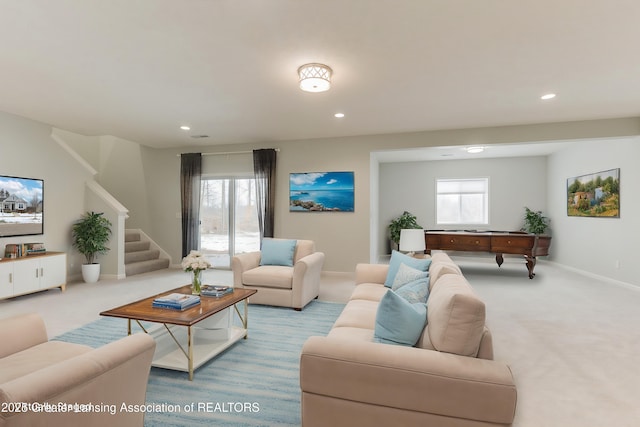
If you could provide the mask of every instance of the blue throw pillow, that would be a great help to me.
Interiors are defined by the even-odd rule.
[[[428,299],[429,293],[429,278],[422,278],[410,282],[400,287],[395,291],[398,295],[402,297],[411,303],[419,303],[426,304]]]
[[[403,263],[410,267],[417,269],[424,272],[428,271],[432,261],[431,258],[425,259],[417,259],[393,250],[386,279],[384,285],[387,287],[392,287],[396,275],[401,264]]]
[[[261,256],[260,265],[270,265],[293,266],[293,261],[297,240],[264,238],[262,242]]]
[[[424,279],[428,277],[429,273],[410,267],[403,263],[399,267],[391,288],[394,290],[396,290],[400,288],[406,284],[414,281],[420,279]]]
[[[413,304],[396,294],[393,290],[389,290],[384,295],[380,301],[377,311],[374,333],[374,342],[398,345],[414,346],[420,337],[426,323],[426,307],[424,303]]]

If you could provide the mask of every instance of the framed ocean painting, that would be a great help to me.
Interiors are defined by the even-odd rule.
[[[290,198],[289,211],[294,212],[354,212],[354,172],[306,172],[304,173],[290,173]]]

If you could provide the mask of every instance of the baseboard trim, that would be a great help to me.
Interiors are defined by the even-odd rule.
[[[545,263],[553,264],[554,266],[576,273],[593,279],[600,280],[623,287],[628,289],[632,289],[636,291],[640,291],[640,285],[636,285],[631,283],[622,281],[605,276],[600,275],[573,267],[553,261],[548,260],[544,260]]]

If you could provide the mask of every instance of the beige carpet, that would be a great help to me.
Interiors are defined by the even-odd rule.
[[[474,288],[486,303],[488,323],[493,334],[496,359],[505,360],[510,364],[518,387],[518,406],[514,427],[570,427],[639,426],[640,420],[640,287],[609,282],[587,277],[549,263],[540,262],[536,268],[536,277],[532,280],[528,279],[525,266],[520,259],[509,258],[500,269],[489,256],[485,258],[454,257]]]
[[[496,358],[507,361],[512,368],[519,392],[515,427],[620,427],[640,425],[640,370],[637,365],[640,360],[640,287],[629,286],[593,279],[542,261],[536,268],[536,278],[529,280],[522,260],[508,257],[499,269],[491,257],[454,257],[474,288],[486,303],[488,323],[493,333]],[[176,269],[144,274],[120,281],[103,281],[91,285],[80,283],[70,284],[66,293],[53,290],[0,302],[0,318],[17,313],[34,311],[42,314],[52,337],[97,319],[100,311],[186,283],[189,275]],[[323,274],[320,300],[342,302],[348,298],[354,286],[352,274]],[[231,271],[209,270],[205,280],[210,283],[230,283]]]

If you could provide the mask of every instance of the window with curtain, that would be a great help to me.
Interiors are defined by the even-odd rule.
[[[260,149],[253,151],[254,169],[256,188],[259,227],[261,237],[274,237],[275,188],[276,164],[276,149]]]
[[[184,257],[192,250],[197,250],[199,247],[199,221],[200,199],[200,189],[202,162],[201,153],[185,153],[181,155],[181,172],[180,176],[181,192],[182,241],[182,256]]]
[[[436,179],[436,223],[444,225],[488,225],[488,194],[489,182],[488,178],[470,178],[466,179]]]

